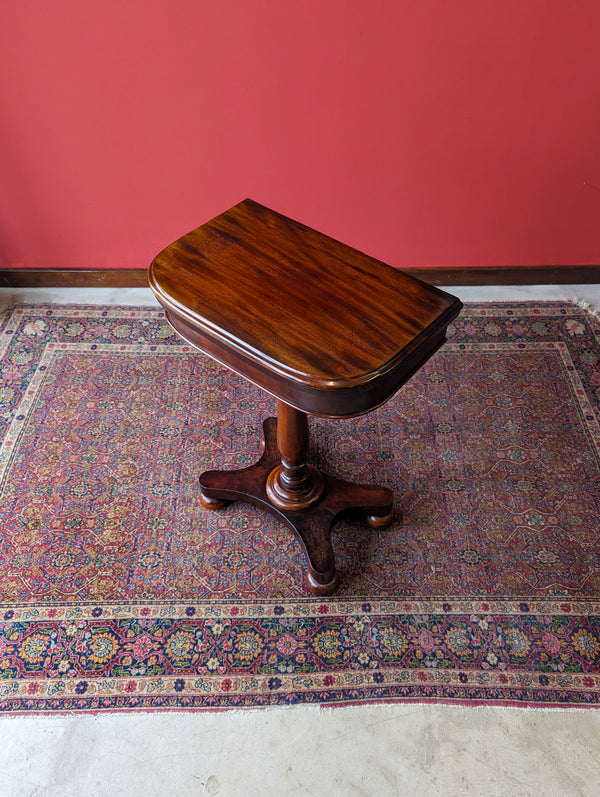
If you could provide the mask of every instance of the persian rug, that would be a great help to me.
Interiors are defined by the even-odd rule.
[[[262,419],[276,413],[275,400],[180,341],[157,308],[40,305],[16,307],[5,314],[0,325],[0,708],[6,712],[102,711],[252,707],[298,703],[333,704],[385,701],[447,701],[484,704],[597,706],[600,698],[600,322],[573,302],[468,305],[450,329],[449,341],[384,408],[350,420],[311,419],[312,459],[319,467],[349,479],[390,486],[404,518],[377,532],[351,516],[335,525],[333,542],[341,577],[340,593],[328,599],[310,597],[303,584],[305,564],[299,544],[288,529],[258,509],[239,503],[213,513],[201,508],[196,478],[203,469],[247,466],[258,458]]]

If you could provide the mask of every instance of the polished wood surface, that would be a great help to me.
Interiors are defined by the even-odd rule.
[[[207,471],[200,476],[201,500],[205,508],[218,510],[229,501],[245,501],[261,507],[285,522],[302,542],[308,561],[306,584],[312,594],[329,595],[340,584],[331,543],[331,525],[341,513],[359,509],[373,528],[382,528],[394,518],[393,495],[388,488],[353,484],[321,472],[306,461],[309,444],[308,413],[342,418],[369,411],[389,398],[445,341],[446,327],[462,307],[459,300],[248,199],[175,242],[156,257],[150,268],[150,285],[165,308],[170,323],[187,341],[279,398],[279,416],[264,423],[263,455],[254,466],[234,471]]]
[[[168,320],[182,336],[208,354],[296,408],[314,414],[336,417],[359,415],[386,401],[444,341],[446,327],[462,308],[459,300],[322,234],[247,199],[173,243],[155,258],[150,268],[150,285],[167,311]]]
[[[306,460],[309,443],[308,420],[306,414],[280,401],[278,414],[277,437],[277,446],[281,460],[268,476],[266,486],[266,492],[272,504],[282,509],[293,511],[303,511],[318,503],[323,495],[324,483],[322,475],[315,467],[308,464]]]

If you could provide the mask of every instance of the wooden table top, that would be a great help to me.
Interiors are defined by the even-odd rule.
[[[345,416],[367,411],[390,396],[443,341],[446,327],[463,306],[458,299],[308,227],[247,199],[171,244],[156,257],[150,267],[150,284],[176,330],[199,348],[299,409],[324,415]],[[310,396],[319,397],[316,407]]]

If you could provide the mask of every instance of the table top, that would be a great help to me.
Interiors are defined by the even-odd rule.
[[[171,244],[155,258],[150,268],[150,284],[176,330],[204,351],[301,410],[327,415],[350,415],[366,411],[388,398],[391,383],[400,385],[413,372],[417,355],[425,359],[443,342],[446,327],[463,306],[458,299],[308,227],[247,199]],[[318,411],[307,405],[306,395],[322,392]],[[363,401],[343,403],[352,392],[364,394]]]

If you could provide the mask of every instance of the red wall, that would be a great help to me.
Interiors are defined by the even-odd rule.
[[[22,0],[0,4],[0,267],[142,267],[168,242],[248,196],[396,265],[591,264],[600,262],[600,2],[596,0],[207,0]]]

